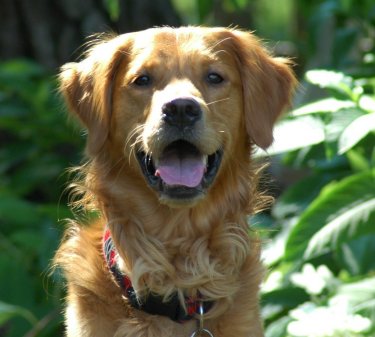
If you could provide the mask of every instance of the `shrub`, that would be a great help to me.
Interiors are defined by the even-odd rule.
[[[282,229],[268,244],[265,254],[265,258],[271,270],[263,290],[263,313],[267,324],[266,337],[291,336],[373,336],[375,332],[375,246],[375,169],[375,77],[354,78],[339,72],[320,70],[314,70],[306,73],[307,81],[329,92],[329,97],[303,106],[295,110],[279,124],[276,130],[276,143],[269,153],[281,157],[285,165],[304,169],[308,175],[286,189],[274,205],[271,216],[273,222]]]
[[[62,295],[60,283],[48,282],[48,272],[49,264],[60,239],[60,232],[57,219],[64,219],[70,214],[66,206],[66,201],[62,195],[65,183],[64,169],[77,160],[78,148],[82,148],[78,140],[67,132],[65,117],[60,106],[54,79],[41,67],[31,61],[16,60],[0,64],[0,150],[0,318],[0,336],[38,336],[55,335],[60,328],[60,299]],[[56,204],[62,198],[60,206]]]

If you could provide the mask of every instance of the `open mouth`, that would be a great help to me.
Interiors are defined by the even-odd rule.
[[[211,185],[219,169],[223,153],[224,152],[220,149],[210,155],[203,155],[195,145],[183,140],[178,140],[168,145],[163,151],[159,158],[154,158],[150,155],[142,151],[137,151],[137,157],[141,167],[142,171],[150,186],[166,197],[174,199],[191,199],[205,193],[206,189]]]

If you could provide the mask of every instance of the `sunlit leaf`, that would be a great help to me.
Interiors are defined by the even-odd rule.
[[[367,95],[362,95],[359,101],[359,105],[362,109],[367,111],[370,112],[375,112],[375,98],[371,96]]]
[[[352,204],[342,210],[342,213],[332,219],[309,240],[304,256],[305,259],[309,259],[324,254],[328,249],[333,250],[339,245],[349,240],[368,233],[375,232],[374,223],[375,225],[375,190],[372,195],[369,193],[359,200],[358,204]]]
[[[370,278],[365,278],[357,282],[346,284],[339,286],[336,292],[337,297],[343,296],[348,299],[355,312],[361,312],[366,311],[369,317],[375,317],[375,277]]]
[[[336,233],[328,230],[336,226],[345,231],[345,228],[340,228],[345,224],[348,231],[352,230],[357,230],[356,222],[353,222],[353,213],[360,217],[365,221],[372,211],[373,204],[372,201],[375,197],[375,171],[369,171],[348,177],[337,183],[333,183],[324,188],[320,194],[301,216],[298,222],[291,232],[286,245],[285,258],[288,261],[300,261],[302,255],[307,258],[312,256],[312,252],[310,247],[307,255],[306,248],[309,246],[311,238],[319,232],[325,226],[329,225],[326,230],[332,234]],[[322,246],[321,252],[327,246]],[[339,219],[336,223],[333,220]],[[362,207],[358,205],[367,205]],[[332,221],[334,225],[331,225]]]
[[[305,76],[308,81],[313,84],[326,89],[331,89],[338,93],[347,97],[352,98],[353,96],[352,88],[353,86],[353,79],[340,72],[331,71],[327,70],[312,70],[307,72]]]
[[[369,114],[363,115],[354,120],[348,127],[344,130],[339,139],[338,148],[338,153],[342,154],[352,148],[370,132],[375,130],[375,113],[371,113]]]
[[[287,333],[287,328],[288,324],[293,320],[289,317],[285,316],[268,325],[265,332],[265,337],[285,337]]]
[[[301,107],[292,111],[291,114],[293,116],[300,116],[310,114],[326,112],[332,112],[347,108],[354,108],[355,106],[354,102],[347,100],[340,100],[333,98],[327,98],[315,102],[304,105]]]
[[[334,336],[351,336],[349,337],[360,336],[356,333],[366,332],[371,326],[371,321],[366,317],[359,315],[355,315],[347,299],[343,297],[330,299],[325,303],[319,303],[317,300],[308,302],[289,312],[289,316],[295,320],[288,325],[288,336],[319,336],[323,337]]]
[[[345,129],[347,127],[355,120],[361,116],[363,116],[363,112],[361,110],[353,108],[346,108],[333,112],[330,116],[330,121],[326,125],[325,130],[326,138],[326,142],[336,142]]]
[[[325,138],[324,125],[320,119],[309,116],[305,116],[297,119],[289,119],[281,121],[275,128],[274,133],[274,142],[271,147],[266,152],[271,155],[291,151],[313,145],[323,142]]]

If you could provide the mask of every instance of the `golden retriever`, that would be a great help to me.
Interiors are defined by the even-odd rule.
[[[91,47],[81,62],[64,64],[59,78],[61,91],[71,112],[79,118],[87,130],[87,163],[80,168],[82,178],[78,188],[81,193],[80,206],[97,211],[100,219],[85,225],[72,222],[54,261],[62,267],[68,286],[66,317],[68,337],[142,337],[239,336],[255,337],[264,336],[259,314],[258,291],[263,272],[260,260],[260,242],[253,234],[249,234],[248,217],[263,200],[257,189],[257,173],[250,156],[255,145],[265,149],[272,143],[273,124],[288,104],[295,84],[295,78],[286,60],[271,57],[253,34],[235,29],[192,27],[171,28],[165,27],[100,39]]]

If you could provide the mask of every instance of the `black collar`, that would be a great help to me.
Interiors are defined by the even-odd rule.
[[[171,299],[166,303],[161,296],[150,293],[146,299],[139,299],[132,285],[130,278],[119,270],[117,263],[118,255],[115,246],[111,237],[110,229],[107,229],[104,234],[103,241],[103,250],[105,259],[108,267],[118,284],[123,290],[126,297],[134,308],[148,313],[152,315],[159,315],[167,317],[176,322],[182,323],[195,318],[201,304],[203,305],[203,312],[206,313],[212,306],[214,302],[208,301],[204,301],[200,298],[185,298],[186,312],[184,308],[180,303],[177,293],[173,295]]]

